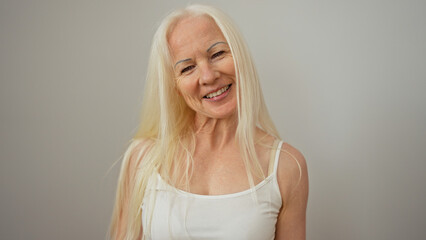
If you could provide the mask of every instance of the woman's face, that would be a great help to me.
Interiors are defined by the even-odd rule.
[[[228,118],[235,115],[237,103],[235,77],[235,71],[232,54],[226,40],[218,27],[212,19],[204,16],[198,16],[196,17],[188,17],[179,21],[169,36],[168,40],[172,55],[175,78],[177,82],[178,94],[181,94],[188,106],[195,111],[198,116],[203,116],[218,119]]]

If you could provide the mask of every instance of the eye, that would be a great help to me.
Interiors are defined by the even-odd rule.
[[[189,65],[191,66],[188,66],[184,68],[181,70],[181,74],[182,74],[193,69],[194,68],[196,67],[193,65]]]
[[[217,52],[212,55],[212,58],[216,58],[224,54],[226,52],[222,50],[222,51]]]

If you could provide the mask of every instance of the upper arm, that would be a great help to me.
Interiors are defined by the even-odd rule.
[[[282,207],[280,211],[276,226],[276,239],[281,239],[304,240],[306,237],[306,211],[308,196],[308,192],[309,188],[307,167],[305,159],[299,151],[285,142],[282,147],[279,162],[277,176],[282,199]]]
[[[126,151],[123,157],[123,161],[121,167],[118,185],[117,190],[116,203],[114,211],[114,217],[115,219],[112,226],[114,239],[122,239],[125,235],[126,230],[127,226],[127,221],[129,214],[129,205],[131,199],[138,167],[140,166],[142,160],[143,150],[146,146],[146,141],[134,139],[129,146]]]

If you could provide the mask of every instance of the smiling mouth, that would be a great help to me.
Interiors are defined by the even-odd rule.
[[[222,88],[217,91],[216,92],[210,93],[203,97],[204,98],[206,99],[210,99],[220,95],[225,92],[230,88],[232,84],[230,84]]]

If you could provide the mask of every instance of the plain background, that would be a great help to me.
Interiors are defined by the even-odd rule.
[[[326,240],[335,239],[355,240],[362,239],[425,239],[426,235],[426,93],[426,5],[425,1],[379,0],[340,0],[224,1],[199,1],[217,6],[232,16],[246,38],[259,71],[267,104],[283,139],[299,149],[307,159],[310,177],[310,192],[307,227],[308,239]],[[120,157],[137,126],[151,38],[159,21],[172,9],[186,6],[188,1],[98,1],[86,0],[70,1],[40,0],[36,1],[2,0],[0,4],[0,165],[0,239],[104,239],[112,210],[119,164],[107,171]]]

